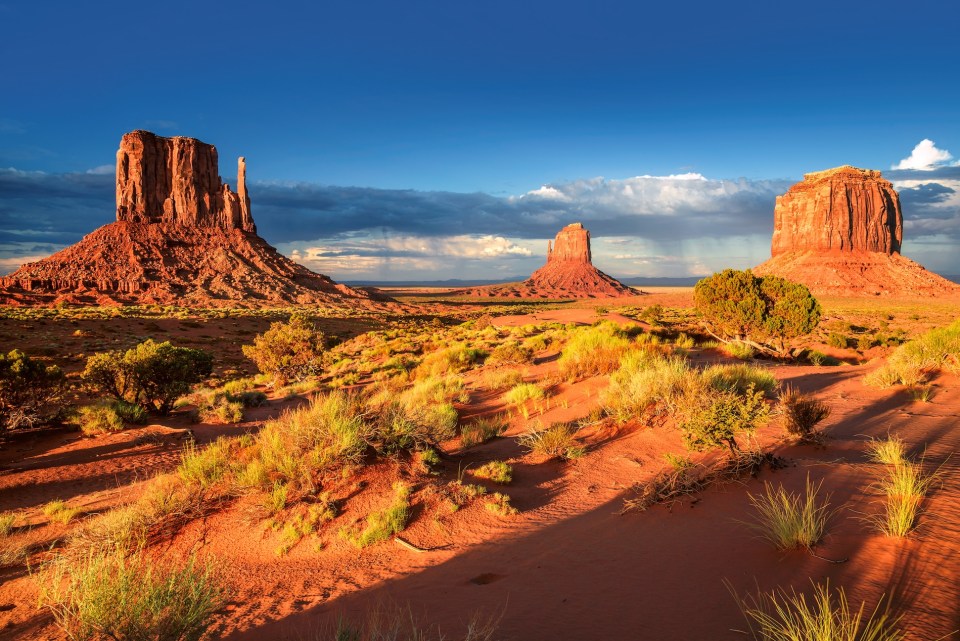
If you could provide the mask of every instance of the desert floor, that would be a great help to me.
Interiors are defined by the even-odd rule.
[[[758,442],[782,459],[783,465],[639,512],[624,512],[624,501],[666,467],[666,452],[708,463],[724,452],[688,453],[670,420],[658,426],[586,420],[577,436],[588,452],[576,461],[540,460],[523,449],[514,438],[532,426],[595,417],[608,376],[552,384],[549,402],[532,407],[526,416],[506,406],[502,394],[482,388],[479,370],[464,374],[470,400],[456,405],[462,422],[506,412],[511,425],[503,437],[463,450],[455,440],[443,444],[440,480],[464,479],[508,494],[519,515],[498,516],[477,502],[454,512],[443,511],[427,492],[415,493],[411,519],[401,538],[358,550],[337,534],[338,528],[357,522],[388,498],[392,481],[406,473],[400,461],[382,460],[363,468],[337,489],[345,507],[333,523],[278,557],[276,537],[244,497],[186,526],[159,546],[157,552],[177,559],[193,551],[217,564],[233,592],[211,636],[239,640],[314,638],[342,617],[360,620],[371,607],[398,603],[452,637],[463,632],[471,616],[496,617],[502,639],[743,640],[744,620],[734,597],[776,588],[809,590],[811,581],[843,587],[854,607],[892,606],[910,640],[937,640],[960,629],[960,436],[960,380],[946,373],[935,377],[930,402],[917,402],[902,388],[878,389],[864,385],[863,375],[882,364],[889,348],[863,350],[828,348],[823,333],[808,343],[841,362],[833,366],[755,361],[780,379],[824,400],[833,411],[822,425],[825,438],[821,445],[798,445],[787,438],[775,417],[758,432]],[[162,421],[95,438],[64,430],[37,430],[0,441],[0,511],[17,511],[23,520],[3,544],[29,546],[31,565],[0,568],[0,639],[63,639],[48,613],[37,608],[38,589],[32,572],[54,546],[90,516],[132,500],[152,475],[177,468],[185,428],[201,442],[257,431],[266,419],[306,402],[304,395],[269,392],[268,406],[250,410],[237,425],[194,423],[181,411]],[[31,318],[8,316],[0,319],[2,348],[44,353],[71,373],[82,369],[85,353],[128,346],[147,336],[215,351],[218,376],[255,371],[239,349],[270,324],[268,315],[215,318]],[[918,528],[906,539],[891,538],[877,532],[867,519],[880,512],[882,501],[872,487],[883,468],[866,457],[867,442],[892,434],[905,440],[912,456],[941,474],[923,508]],[[800,492],[808,479],[822,483],[833,511],[824,540],[812,551],[778,552],[749,527],[755,512],[749,500],[769,482]],[[912,336],[960,317],[956,301],[823,300],[826,313],[820,326],[885,327]],[[600,316],[619,323],[632,319],[621,300],[594,301],[497,309],[491,323],[500,328],[550,322],[590,325]],[[469,301],[443,298],[441,291],[399,292],[406,306],[451,325],[488,310]],[[684,288],[660,288],[626,302],[632,309],[662,305],[668,323],[691,322],[692,291]],[[324,319],[323,330],[344,340],[391,322],[387,317]],[[503,488],[471,477],[470,471],[490,459],[512,464],[514,481]],[[524,380],[548,380],[556,374],[558,351],[547,348],[524,371]],[[40,508],[56,498],[82,509],[84,515],[65,526],[49,522]],[[716,348],[693,347],[688,356],[696,363],[735,362]],[[431,480],[411,478],[417,488]]]

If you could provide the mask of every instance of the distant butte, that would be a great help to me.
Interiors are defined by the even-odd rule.
[[[593,267],[589,231],[580,223],[574,223],[564,227],[557,235],[552,244],[548,241],[547,263],[532,274],[530,278],[520,283],[482,287],[465,290],[459,293],[472,296],[562,299],[567,298],[606,298],[634,296],[640,293]]]
[[[931,272],[900,254],[903,235],[903,220],[899,197],[891,183],[883,178],[880,171],[845,166],[804,175],[804,179],[776,199],[770,259],[753,270],[758,275],[774,274],[805,284],[817,295],[856,296],[890,295],[901,296],[960,293],[959,286]]]
[[[284,304],[310,304],[372,299],[371,293],[341,285],[284,257],[257,235],[246,187],[246,160],[239,158],[237,193],[220,179],[216,147],[187,137],[164,138],[143,130],[123,135],[117,155],[116,182],[116,221],[97,229],[77,243],[40,261],[26,264],[7,277],[0,278],[0,303],[19,305],[64,303],[83,304],[168,304],[198,307],[254,307]]]

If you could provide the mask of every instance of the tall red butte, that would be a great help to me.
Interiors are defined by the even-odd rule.
[[[143,130],[124,134],[117,155],[116,188],[116,221],[97,229],[76,244],[40,261],[26,264],[0,281],[0,304],[47,304],[61,302],[84,304],[170,304],[200,307],[253,307],[280,304],[312,304],[371,298],[369,293],[341,285],[286,258],[257,235],[246,187],[245,158],[239,158],[237,193],[220,179],[216,147],[187,137],[164,138]]]
[[[548,242],[547,263],[533,273],[529,279],[516,284],[483,287],[467,290],[461,293],[476,296],[533,298],[604,298],[634,296],[637,292],[593,266],[590,244],[590,232],[580,223],[574,223],[564,227],[557,235],[553,243]]]
[[[890,182],[884,179],[879,171],[860,169],[847,165],[806,175],[776,200],[771,258],[753,270],[758,275],[774,274],[807,285],[814,294],[842,296],[916,296],[960,293],[960,286],[932,273],[900,254],[903,232],[903,219],[898,195]]]

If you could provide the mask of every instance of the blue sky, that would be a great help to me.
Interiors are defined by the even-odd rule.
[[[955,3],[742,3],[534,2],[455,2],[245,3],[0,2],[0,171],[0,271],[59,248],[113,218],[112,163],[121,134],[138,128],[198,138],[217,145],[227,183],[237,155],[247,156],[254,216],[264,236],[286,253],[338,279],[523,276],[542,262],[544,241],[573,216],[581,217],[596,236],[596,263],[616,275],[682,275],[761,262],[768,254],[773,198],[805,173],[846,163],[889,171],[924,140],[935,141],[924,170],[889,174],[912,192],[903,198],[908,225],[903,253],[945,273],[960,273],[955,247],[960,231],[956,160],[935,152],[960,152],[960,87],[955,38],[960,11]],[[621,198],[625,186],[640,187],[631,198]],[[547,185],[567,198],[538,190]]]

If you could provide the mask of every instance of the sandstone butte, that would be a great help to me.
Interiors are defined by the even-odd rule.
[[[931,272],[900,254],[903,237],[903,220],[899,197],[891,183],[882,177],[879,171],[860,169],[847,165],[806,175],[802,180],[776,199],[771,258],[753,270],[758,275],[775,274],[807,285],[815,295],[841,296],[921,296],[933,294],[960,294],[959,286]]]
[[[457,293],[474,296],[560,299],[567,298],[605,298],[633,296],[639,293],[593,266],[589,231],[580,223],[574,223],[564,227],[557,235],[552,244],[548,241],[547,258],[546,264],[521,283],[489,286],[463,290]]]
[[[169,304],[198,307],[254,307],[278,304],[309,304],[371,299],[371,293],[341,285],[286,258],[257,235],[246,187],[245,158],[239,158],[236,193],[220,179],[216,147],[187,137],[164,138],[143,130],[124,134],[117,154],[116,177],[116,221],[97,229],[77,243],[39,261],[25,264],[0,281],[0,304]]]

